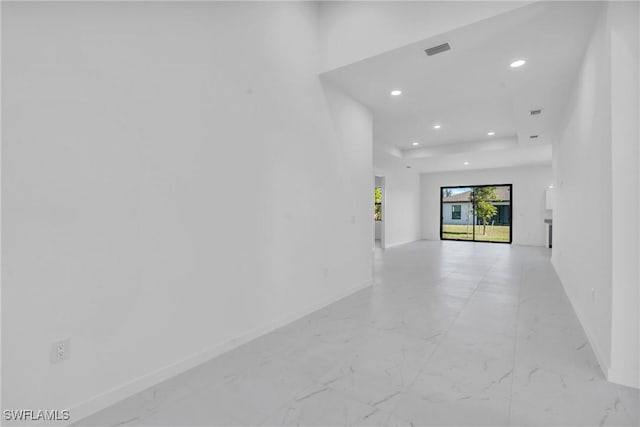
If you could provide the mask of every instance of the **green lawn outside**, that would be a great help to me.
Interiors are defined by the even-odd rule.
[[[485,234],[483,234],[483,225],[475,225],[475,241],[502,242],[509,242],[509,226],[493,226],[487,225]],[[463,225],[443,224],[442,229],[442,238],[444,239],[473,240],[473,225]]]

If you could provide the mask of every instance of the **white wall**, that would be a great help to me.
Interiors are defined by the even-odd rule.
[[[23,2],[2,4],[3,113],[2,200],[3,214],[2,293],[2,403],[4,408],[71,408],[73,420],[370,283],[371,277],[371,161],[371,116],[365,108],[319,81],[318,28],[317,5],[307,3]],[[71,359],[53,366],[48,359],[52,341],[71,338]]]
[[[380,240],[382,237],[382,221],[375,221],[375,238],[376,240]]]
[[[420,187],[419,176],[416,172],[395,170],[385,173],[385,234],[384,239],[385,247],[390,247],[412,242],[420,239]]]
[[[321,45],[322,53],[322,70],[327,71],[412,43],[438,35],[517,8],[530,3],[526,1],[521,2],[515,1],[466,1],[458,2],[436,1],[382,1],[370,2],[348,1],[331,1],[320,4],[322,31]]]
[[[554,249],[552,262],[583,325],[605,373],[610,380],[636,387],[640,386],[639,353],[640,326],[638,320],[638,223],[638,118],[638,3],[620,3],[605,5],[588,48],[569,105],[559,142],[554,148],[554,166],[556,177],[554,216]],[[598,203],[593,203],[593,195],[598,195]]]
[[[513,184],[512,193],[512,244],[544,246],[545,240],[545,230],[544,219],[551,216],[551,212],[545,209],[545,191],[552,182],[552,170],[550,166],[531,166],[527,167],[490,169],[448,172],[421,175],[422,238],[430,240],[440,240],[440,188],[444,186],[457,186],[495,184]]]
[[[640,218],[640,170],[638,158],[640,154],[640,84],[639,47],[640,3],[614,3],[609,6],[609,20],[611,29],[612,141],[612,203],[615,208],[612,217],[612,334],[611,365],[608,372],[610,380],[640,388],[640,284],[640,238],[633,238],[640,233],[638,222],[629,219]]]
[[[577,79],[576,87],[558,143],[554,147],[554,166],[556,178],[554,213],[554,246],[552,261],[605,372],[610,363],[611,301],[611,151],[610,62],[607,52],[606,20],[603,15],[599,20],[585,57],[581,72]],[[591,202],[594,193],[598,195],[598,203]]]

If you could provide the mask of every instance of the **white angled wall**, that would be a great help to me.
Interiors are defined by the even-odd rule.
[[[71,408],[73,420],[127,395],[368,284],[371,278],[372,118],[365,108],[319,81],[319,44],[317,6],[311,3],[121,2],[2,2],[3,109],[2,202],[3,209],[2,298],[2,395],[4,408]],[[48,363],[51,342],[71,338],[71,359],[57,365]]]
[[[544,218],[551,218],[551,211],[546,210],[545,201],[545,192],[549,185],[553,182],[551,166],[531,166],[527,167],[488,169],[426,174],[421,174],[422,238],[430,240],[440,240],[440,189],[444,186],[458,186],[496,184],[513,184],[512,193],[512,244],[541,246],[545,245],[545,229]]]
[[[385,247],[391,247],[415,241],[420,239],[420,185],[419,174],[414,172],[393,170],[385,174],[385,222],[384,226],[385,238]]]
[[[640,257],[638,225],[639,209],[638,118],[640,114],[638,103],[639,92],[638,41],[639,10],[637,2],[611,2],[604,6],[583,61],[566,114],[560,140],[554,147],[554,167],[557,185],[554,191],[554,249],[552,261],[597,355],[605,374],[612,381],[635,387],[640,387],[640,326],[638,313],[640,278],[638,261]]]

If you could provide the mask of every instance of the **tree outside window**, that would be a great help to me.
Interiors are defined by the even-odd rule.
[[[381,187],[375,187],[374,192],[374,220],[377,221],[382,221],[382,191]]]
[[[482,234],[485,235],[486,231],[486,226],[489,220],[496,215],[498,211],[497,207],[492,203],[501,201],[496,192],[496,187],[490,187],[484,186],[482,187],[474,187],[473,192],[473,196],[476,215],[478,219],[482,220],[483,229]]]

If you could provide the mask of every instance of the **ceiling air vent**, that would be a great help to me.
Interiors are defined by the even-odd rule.
[[[443,52],[448,51],[451,49],[449,43],[446,43],[426,49],[425,50],[425,51],[428,56],[432,56]]]
[[[530,113],[531,116],[540,115],[542,111],[541,109],[534,109],[536,110],[531,110]]]
[[[539,136],[540,135],[530,135],[530,139],[537,139]]]

